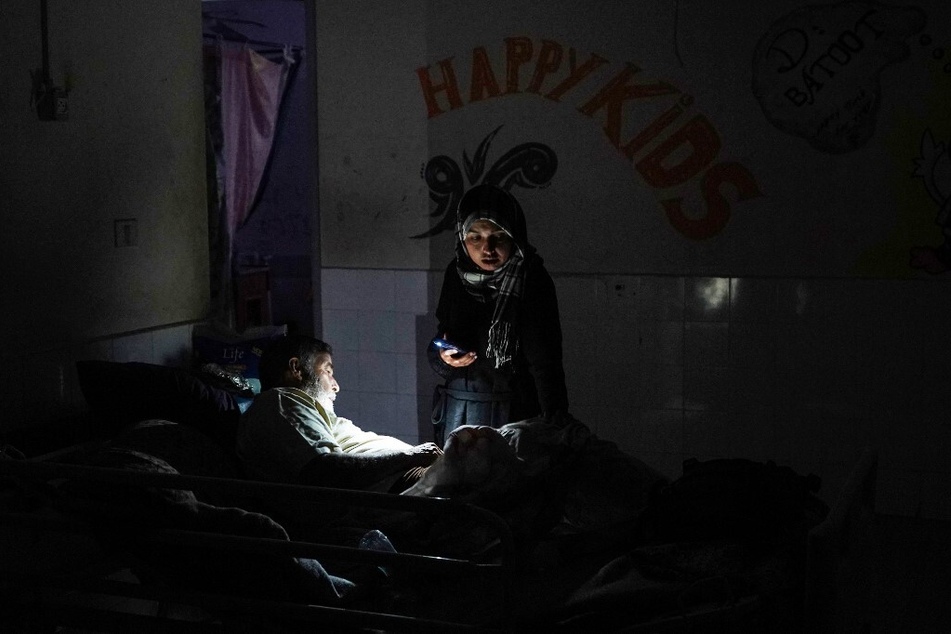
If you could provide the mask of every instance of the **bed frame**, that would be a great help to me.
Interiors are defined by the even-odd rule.
[[[54,631],[55,625],[89,628],[99,631],[233,631],[238,623],[247,631],[273,631],[272,619],[300,626],[315,625],[393,632],[488,632],[502,629],[473,622],[447,622],[397,612],[345,609],[339,607],[250,599],[220,594],[184,591],[158,581],[139,579],[129,573],[130,561],[121,553],[108,553],[108,557],[85,570],[69,574],[5,574],[0,582],[4,604],[15,607],[13,615],[26,631]],[[484,577],[484,587],[497,591],[496,604],[500,612],[499,623],[505,623],[508,574],[514,555],[514,540],[506,523],[495,514],[473,505],[444,498],[422,498],[367,492],[127,470],[53,463],[48,460],[64,455],[62,451],[28,460],[0,460],[0,476],[14,478],[20,486],[66,479],[174,489],[197,489],[213,485],[217,491],[243,495],[254,494],[305,502],[332,503],[434,516],[468,516],[490,529],[497,538],[492,562],[358,549],[329,544],[224,535],[182,530],[158,529],[138,533],[132,538],[144,544],[192,545],[268,555],[312,558],[322,562],[345,562],[412,570],[430,575]],[[0,512],[0,527],[16,525],[39,531],[62,531],[74,535],[94,535],[93,527],[79,520],[25,512]],[[474,622],[479,610],[470,612]]]
[[[875,512],[878,459],[877,451],[871,447],[864,447],[825,519],[807,533],[805,571],[801,597],[792,597],[792,601],[802,604],[782,607],[790,615],[783,632],[801,632],[805,634],[826,634],[863,631],[870,600],[866,578],[872,542],[870,532]],[[736,600],[725,590],[723,599],[694,610],[685,610],[675,616],[651,620],[623,629],[628,634],[654,634],[662,632],[736,632],[749,631],[751,623],[757,623],[757,613],[764,608],[762,596]],[[769,629],[774,632],[775,624],[771,624]]]
[[[870,599],[866,593],[867,581],[861,577],[867,569],[871,539],[869,533],[875,510],[878,455],[872,448],[866,447],[855,464],[825,520],[809,532],[807,539],[807,561],[804,603],[804,631],[817,633],[859,631],[854,620],[865,610]]]
[[[27,460],[0,460],[0,483],[11,477],[20,486],[66,479],[76,479],[163,488],[197,489],[206,486],[242,494],[253,493],[287,499],[383,509],[424,515],[474,518],[498,538],[491,558],[466,559],[363,550],[321,543],[230,536],[182,530],[150,530],[134,537],[146,543],[185,544],[255,553],[314,558],[322,562],[366,563],[458,579],[461,575],[483,579],[487,595],[479,597],[478,608],[456,621],[437,620],[391,609],[367,610],[243,598],[221,594],[184,591],[166,583],[141,580],[127,573],[131,563],[116,552],[89,569],[67,575],[26,573],[2,576],[2,603],[13,607],[10,615],[27,631],[53,631],[57,625],[89,628],[99,631],[136,631],[160,627],[162,631],[234,631],[236,622],[251,631],[267,631],[274,618],[304,627],[317,625],[387,632],[510,632],[510,585],[516,563],[515,543],[508,525],[496,514],[474,505],[443,498],[421,498],[375,493],[71,465],[52,462],[70,449]],[[800,605],[792,607],[790,621],[808,633],[840,631],[855,605],[856,571],[861,568],[868,528],[874,512],[877,454],[865,448],[825,520],[808,533],[805,582]],[[703,609],[624,627],[624,632],[688,632],[710,624],[738,622],[761,607],[756,599],[732,600],[729,596]],[[32,513],[7,511],[0,514],[0,530],[5,526],[31,527],[38,531],[62,531],[73,535],[92,534],[92,527],[77,520]],[[483,606],[493,605],[491,617]]]

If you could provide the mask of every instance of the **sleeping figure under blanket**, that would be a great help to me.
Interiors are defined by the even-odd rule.
[[[553,533],[557,535],[610,533],[634,523],[656,489],[668,482],[664,476],[643,462],[619,449],[614,443],[600,439],[582,423],[574,419],[559,427],[540,418],[511,423],[497,429],[485,426],[463,426],[454,430],[445,443],[444,452],[429,468],[420,480],[402,495],[454,498],[468,501],[496,512],[510,524],[517,540],[534,540]],[[456,534],[452,538],[468,542],[469,538]],[[457,543],[458,548],[471,548],[471,543]],[[446,527],[436,527],[432,536],[438,535]],[[440,540],[450,546],[448,537]]]
[[[520,558],[529,565],[520,566],[521,582],[514,584],[516,619],[533,619],[540,613],[573,625],[569,631],[595,631],[630,625],[633,613],[643,618],[676,612],[692,601],[702,604],[705,594],[688,595],[692,587],[709,579],[720,579],[737,596],[780,591],[796,584],[806,532],[823,519],[829,510],[815,495],[820,484],[816,475],[802,476],[787,467],[739,458],[684,461],[684,474],[673,481],[610,442],[598,438],[585,425],[573,419],[560,428],[538,419],[508,424],[498,429],[470,425],[458,428],[448,437],[443,454],[405,495],[453,497],[496,511],[511,526]],[[439,552],[472,552],[492,537],[463,522],[440,521],[428,527],[428,537]]]

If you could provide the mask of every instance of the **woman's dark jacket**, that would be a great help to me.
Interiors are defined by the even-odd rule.
[[[438,324],[437,337],[445,335],[449,341],[478,355],[475,363],[463,368],[453,368],[442,361],[435,346],[430,342],[427,354],[433,368],[446,382],[437,389],[434,399],[433,422],[436,426],[436,440],[441,443],[459,425],[476,424],[498,427],[506,423],[567,410],[568,406],[562,358],[562,335],[554,283],[539,258],[528,264],[516,325],[518,348],[512,362],[496,369],[494,359],[486,356],[489,329],[495,302],[480,303],[465,290],[453,261],[447,266],[436,312]]]

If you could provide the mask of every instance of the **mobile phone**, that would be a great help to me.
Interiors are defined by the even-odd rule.
[[[449,350],[453,350],[460,354],[465,354],[469,352],[463,349],[456,345],[444,339],[440,338],[435,338],[433,341],[434,345],[438,348]]]

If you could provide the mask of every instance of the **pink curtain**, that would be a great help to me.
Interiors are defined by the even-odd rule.
[[[234,231],[241,227],[249,215],[270,155],[282,96],[291,63],[286,55],[283,63],[272,62],[247,47],[223,46],[221,58],[221,111],[223,134],[224,174],[224,190],[229,227]]]
[[[219,201],[218,212],[223,215],[218,225],[220,232],[218,247],[221,251],[215,259],[219,265],[217,318],[229,326],[234,327],[233,245],[236,232],[246,221],[253,209],[271,153],[282,99],[295,61],[286,49],[282,60],[275,63],[246,46],[219,41],[218,47],[220,94],[220,152],[217,158]]]

